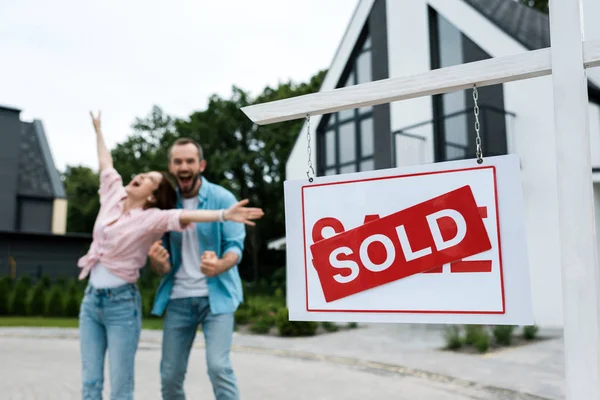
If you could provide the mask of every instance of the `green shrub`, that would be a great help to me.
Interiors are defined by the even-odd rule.
[[[354,322],[349,322],[351,323],[348,323],[347,327],[350,329],[354,329],[358,328],[358,323]]]
[[[80,312],[81,303],[83,299],[84,294],[84,290],[83,286],[79,280],[73,278],[68,280],[65,284],[66,289],[63,293],[64,311],[64,315],[70,317],[78,317]]]
[[[33,284],[31,277],[27,275],[25,275],[18,279],[16,284],[19,285],[19,284],[24,286],[24,287],[28,289],[32,288]]]
[[[285,299],[268,296],[255,296],[247,299],[247,306],[251,313],[252,317],[259,317],[263,315],[268,314],[275,315],[281,307],[285,306]]]
[[[250,331],[254,333],[261,334],[268,333],[270,329],[274,322],[272,317],[270,317],[266,316],[258,319],[250,325]]]
[[[236,325],[244,325],[248,324],[252,325],[260,320],[264,320],[255,328],[261,330],[260,326],[268,320],[271,327],[275,322],[275,315],[280,308],[285,306],[285,299],[270,296],[250,295],[246,299],[238,308],[235,313],[235,321]]]
[[[78,279],[73,278],[69,280],[68,281],[66,285],[66,289],[69,293],[78,292],[82,292]]]
[[[249,324],[251,317],[250,311],[246,308],[241,307],[236,310],[234,317],[235,317],[235,323],[241,325]]]
[[[40,284],[45,288],[43,289],[49,289],[51,286],[51,281],[48,275],[44,274],[41,279],[39,283]]]
[[[27,303],[29,292],[31,288],[31,279],[27,276],[21,278],[17,281],[16,285],[11,297],[10,304],[10,314],[18,316],[27,316]]]
[[[147,318],[151,317],[152,304],[152,300],[149,295],[142,294],[142,314],[143,318]]]
[[[465,333],[464,344],[467,345],[474,345],[476,341],[482,334],[486,334],[485,330],[484,332],[484,327],[480,325],[467,325],[463,328],[465,328]]]
[[[325,321],[321,323],[322,327],[328,332],[335,332],[339,330],[339,326],[336,323]]]
[[[54,285],[51,289],[49,295],[47,303],[46,311],[45,315],[55,317],[61,317],[65,315],[65,310],[64,289],[59,285]]]
[[[530,325],[532,326],[525,326],[523,329],[523,335],[524,339],[529,340],[533,340],[537,335],[538,331],[538,327],[534,325]]]
[[[0,281],[0,315],[9,315],[9,302],[11,297],[12,291],[11,283],[8,279],[2,278]]]
[[[285,297],[286,281],[286,267],[280,267],[273,272],[270,279],[272,288],[274,293],[275,297]]]
[[[507,346],[511,344],[514,328],[514,326],[506,325],[500,325],[494,327],[493,332],[496,343],[499,345]]]
[[[79,315],[81,302],[82,298],[81,294],[76,291],[71,291],[66,294],[67,298],[64,311],[66,316],[71,317],[78,317]]]
[[[9,308],[10,310],[10,314],[16,316],[27,316],[27,303],[26,299],[27,295],[27,292],[18,291],[16,288],[12,293],[11,298],[9,302],[10,304]]]
[[[456,350],[462,347],[463,343],[460,333],[460,328],[454,324],[453,326],[447,327],[445,334],[446,348],[450,350]]]
[[[12,278],[11,277],[7,275],[0,278],[0,286],[2,285],[6,285],[10,288],[12,289],[13,283],[14,283]]]
[[[473,344],[477,351],[481,353],[485,353],[489,348],[489,336],[487,332],[486,331],[482,331],[482,333],[478,335]]]
[[[315,335],[318,325],[316,322],[310,321],[289,321],[289,310],[286,308],[282,308],[277,312],[276,317],[276,325],[280,336],[311,336]]]
[[[47,289],[41,280],[30,292],[28,303],[29,315],[38,316],[42,316],[44,313],[46,305],[46,295]]]

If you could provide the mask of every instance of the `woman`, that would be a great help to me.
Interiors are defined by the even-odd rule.
[[[145,265],[147,254],[153,242],[159,240],[165,232],[173,230],[184,231],[191,223],[222,221],[231,221],[254,225],[251,220],[261,218],[264,212],[258,208],[246,208],[247,200],[241,201],[226,210],[190,210],[174,209],[176,193],[166,174],[154,171],[136,175],[125,188],[121,177],[113,167],[112,158],[105,144],[101,130],[100,113],[96,117],[90,112],[96,134],[100,173],[100,208],[93,231],[93,240],[88,253],[79,260],[78,265],[82,269],[79,280],[90,276],[79,315],[80,345],[82,361],[83,399],[102,399],[104,359],[108,350],[111,393],[111,400],[133,399],[134,383],[134,363],[141,327],[141,298],[136,283],[141,268]]]

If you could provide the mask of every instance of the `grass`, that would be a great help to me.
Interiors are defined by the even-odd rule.
[[[0,317],[0,327],[49,327],[72,328],[78,328],[78,318],[66,318],[44,317]],[[162,319],[142,319],[142,325],[143,329],[149,329],[158,330],[162,329]]]

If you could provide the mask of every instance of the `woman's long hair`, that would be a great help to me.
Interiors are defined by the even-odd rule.
[[[156,207],[160,209],[171,209],[175,208],[177,196],[176,191],[176,185],[168,172],[162,172],[161,170],[162,179],[157,189],[153,193],[155,201],[151,202],[147,202],[146,208]]]

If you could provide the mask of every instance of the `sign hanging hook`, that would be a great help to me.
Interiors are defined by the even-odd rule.
[[[478,100],[478,92],[476,84],[474,84],[473,89],[474,110],[475,120],[475,127],[476,137],[475,141],[476,145],[476,155],[478,164],[483,164],[483,154],[480,133],[479,111]]]
[[[312,160],[311,156],[312,152],[311,147],[311,142],[310,121],[310,114],[306,114],[307,132],[307,144],[308,164],[308,168],[306,173],[308,178],[309,182],[313,183],[313,178],[315,174],[312,164]]]

